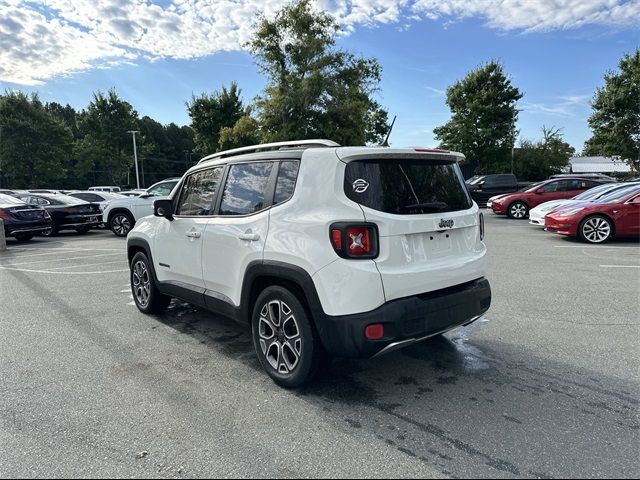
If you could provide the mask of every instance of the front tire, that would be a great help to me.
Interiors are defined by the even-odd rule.
[[[122,212],[118,212],[111,217],[109,221],[109,227],[114,234],[119,237],[126,237],[133,227],[135,222],[132,216],[128,213]]]
[[[19,242],[26,242],[32,239],[35,236],[32,234],[18,233],[14,235],[14,238]]]
[[[517,201],[510,204],[507,211],[509,218],[520,220],[524,219],[528,216],[529,210],[528,205],[521,201]]]
[[[91,227],[78,227],[74,229],[76,230],[76,232],[80,234],[84,234],[88,233]]]
[[[171,297],[162,294],[158,289],[153,276],[150,263],[145,253],[139,252],[133,258],[130,265],[130,280],[132,292],[135,304],[142,313],[149,314],[157,314],[162,312],[167,308],[171,301]]]
[[[606,217],[599,215],[595,215],[588,217],[582,221],[579,227],[578,234],[580,239],[586,242],[594,244],[604,243],[612,237],[614,228],[612,222]]]
[[[312,326],[310,318],[300,300],[288,289],[278,286],[272,286],[265,289],[258,297],[254,306],[252,317],[252,334],[256,353],[263,367],[276,384],[286,388],[296,388],[310,381],[316,373],[321,362],[322,355],[322,347]]]

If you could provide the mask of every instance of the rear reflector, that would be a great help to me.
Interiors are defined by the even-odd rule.
[[[370,324],[365,329],[365,335],[368,340],[378,340],[384,338],[384,326],[381,324]]]
[[[339,250],[342,248],[341,238],[342,232],[338,229],[332,229],[331,232],[331,238],[334,249]]]

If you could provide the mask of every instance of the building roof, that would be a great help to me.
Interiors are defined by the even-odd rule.
[[[631,171],[631,168],[627,162],[617,157],[592,156],[590,157],[574,157],[570,159],[570,173],[611,173],[615,172],[622,173],[627,173]]]

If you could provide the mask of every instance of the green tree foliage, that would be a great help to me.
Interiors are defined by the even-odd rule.
[[[55,102],[45,103],[45,110],[66,125],[72,132],[74,139],[79,138],[79,131],[77,123],[78,113],[74,108],[69,105],[62,106],[61,104]]]
[[[524,180],[537,181],[547,179],[552,175],[562,172],[562,169],[568,165],[570,159],[575,152],[575,149],[565,142],[560,129],[542,127],[543,139],[538,141],[521,140],[520,147],[516,149],[514,163],[514,172],[517,178]]]
[[[263,141],[278,141],[295,139],[330,138],[344,145],[359,145],[381,141],[387,131],[387,112],[371,97],[379,88],[381,67],[375,59],[359,58],[348,52],[335,49],[335,38],[340,28],[334,18],[326,13],[312,9],[309,0],[301,0],[285,7],[279,11],[273,21],[263,18],[259,21],[255,35],[249,46],[268,82],[263,95],[257,98],[256,105]]]
[[[470,72],[463,80],[457,82],[448,88],[446,101],[452,113],[452,117],[446,124],[434,129],[435,136],[441,142],[440,147],[463,152],[477,173],[499,173],[510,160],[511,149],[515,141],[515,123],[517,119],[516,103],[524,95],[511,82],[504,72],[502,65],[496,61],[492,61]]]
[[[219,146],[220,151],[252,145],[260,143],[260,131],[258,123],[251,115],[245,115],[239,119],[233,127],[225,127],[220,131]]]
[[[95,93],[92,100],[86,110],[81,113],[78,119],[78,126],[81,138],[75,145],[74,154],[76,159],[79,176],[84,177],[85,183],[96,184],[109,184],[118,185],[126,183],[127,175],[133,164],[133,147],[132,138],[128,131],[137,129],[138,123],[138,114],[129,103],[119,98],[115,90],[110,90],[106,96],[100,92]]]
[[[187,105],[188,112],[192,122],[191,126],[194,132],[194,152],[201,157],[216,152],[219,144],[220,132],[224,127],[234,127],[235,123],[246,113],[241,97],[241,91],[236,83],[232,82],[229,89],[224,87],[210,95],[204,93],[198,97],[194,95]]]
[[[589,124],[594,134],[585,144],[585,154],[590,155],[619,156],[629,161],[631,165],[636,171],[640,171],[640,48],[633,54],[626,54],[619,62],[619,72],[609,72],[604,76],[605,86],[597,89],[592,102],[593,112],[589,119]]]
[[[56,117],[47,111],[37,95],[29,97],[19,92],[8,92],[0,96],[0,184],[18,188],[34,188],[65,184],[65,180],[71,157],[73,137],[70,129]]]

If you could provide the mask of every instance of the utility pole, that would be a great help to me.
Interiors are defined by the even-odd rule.
[[[513,174],[514,172],[514,156],[516,136],[516,128],[515,124],[516,120],[516,114],[521,110],[515,109],[514,108],[512,119],[512,139],[511,160],[511,172],[509,173]]]
[[[139,131],[135,131],[131,130],[133,131],[129,131],[126,133],[131,133],[133,138],[134,160],[136,176],[137,189],[139,190],[140,188],[140,182],[138,168],[137,150],[136,141],[136,133],[140,133]]]

